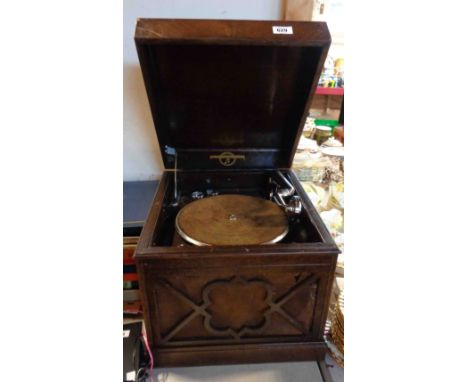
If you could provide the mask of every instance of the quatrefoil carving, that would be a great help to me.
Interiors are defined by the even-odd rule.
[[[254,334],[261,333],[263,329],[269,325],[270,321],[270,315],[263,314],[269,309],[272,302],[272,293],[270,285],[260,280],[246,280],[238,276],[234,276],[233,278],[225,280],[218,280],[210,283],[203,288],[203,300],[207,313],[204,318],[204,325],[206,330],[212,333],[222,336],[229,336],[238,339],[248,333]],[[213,303],[210,297],[214,295],[219,302],[221,299],[228,300],[231,310],[221,309],[224,306],[220,303]]]

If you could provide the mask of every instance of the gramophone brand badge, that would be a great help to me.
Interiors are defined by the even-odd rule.
[[[209,159],[218,159],[221,165],[228,167],[234,165],[238,159],[246,160],[245,159],[245,155],[237,155],[230,152],[224,152],[218,155],[210,155]]]

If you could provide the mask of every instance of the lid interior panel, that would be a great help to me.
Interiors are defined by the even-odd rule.
[[[238,160],[232,168],[261,168],[288,167],[307,105],[317,77],[316,73],[323,63],[325,46],[270,45],[236,44],[203,44],[180,42],[165,43],[138,43],[137,47],[159,141],[163,153],[166,146],[173,147],[180,154],[178,168],[216,168],[218,162],[209,159],[210,154],[226,151],[239,152],[254,152],[256,155],[246,155],[247,160]],[[166,169],[173,168],[173,162],[169,156],[163,154]]]

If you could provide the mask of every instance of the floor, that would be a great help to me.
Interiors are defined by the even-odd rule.
[[[154,382],[304,382],[323,382],[316,362],[296,362],[294,363],[275,363],[240,365],[216,366],[155,369],[154,373]],[[327,357],[326,362],[329,366],[329,371],[333,378],[334,382],[342,382],[344,379],[343,369],[336,365],[332,359]]]

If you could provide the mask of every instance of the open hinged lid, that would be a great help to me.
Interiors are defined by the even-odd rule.
[[[290,167],[331,40],[326,23],[316,22],[144,19],[139,19],[136,26],[135,39],[144,80],[164,162],[166,168],[174,168],[174,150],[177,154],[177,168],[184,169],[286,168]]]

